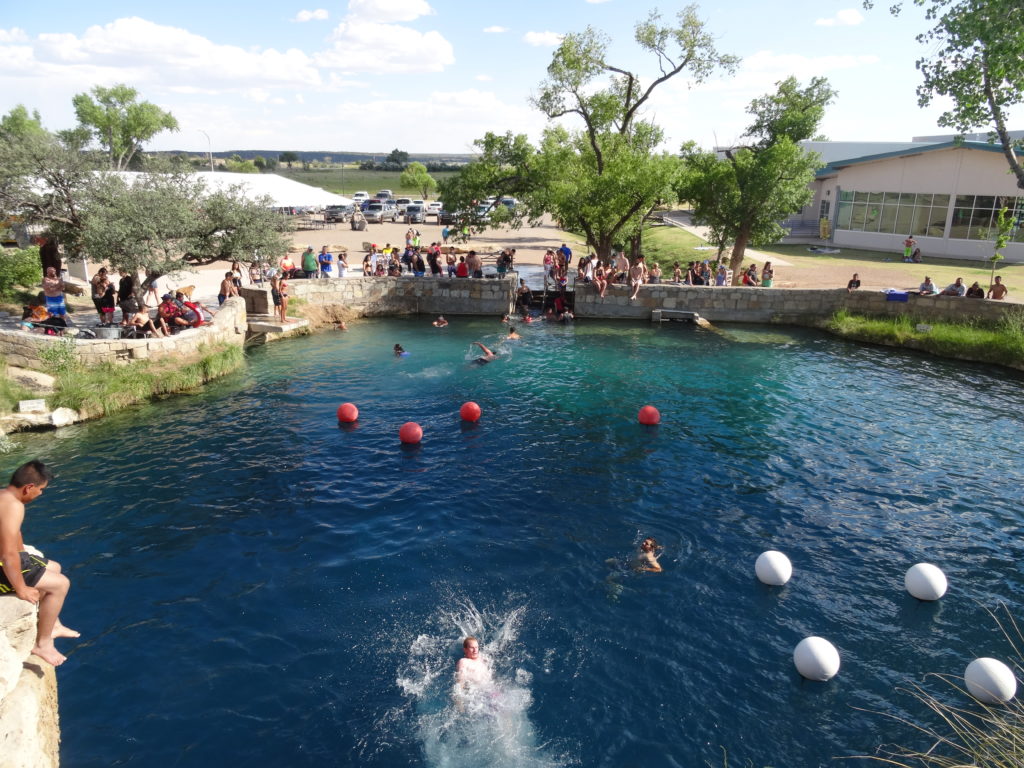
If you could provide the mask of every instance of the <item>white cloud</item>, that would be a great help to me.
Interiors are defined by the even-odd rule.
[[[492,76],[485,74],[480,74],[475,76],[475,80],[483,82],[488,82],[493,80]]]
[[[864,17],[856,8],[839,10],[833,18],[820,18],[815,21],[815,26],[824,26],[828,27],[837,26],[855,26],[861,23]]]
[[[8,43],[27,42],[29,38],[28,37],[24,30],[17,27],[14,27],[8,30],[0,28],[0,43]]]
[[[306,22],[314,20],[327,20],[329,17],[329,12],[325,9],[318,9],[314,10],[300,10],[293,21],[298,22]]]
[[[408,22],[427,15],[433,15],[436,11],[424,0],[350,0],[348,7],[348,18],[375,22],[379,21],[394,22]]]
[[[321,83],[319,72],[305,53],[296,49],[285,51],[270,49],[251,51],[235,46],[218,44],[184,29],[158,24],[136,17],[118,19],[106,25],[89,27],[81,36],[70,34],[40,34],[32,47],[31,60],[37,75],[53,83],[67,77],[77,83],[86,79],[93,83],[129,82],[136,86],[161,85],[168,87],[194,86],[199,88],[292,86],[299,85],[315,87]],[[9,72],[0,61],[0,76]]]
[[[481,30],[485,33],[492,34],[498,34],[503,33],[508,31],[508,28],[501,26],[494,25],[496,26],[489,26]]]
[[[437,31],[420,32],[409,27],[361,20],[349,17],[337,27],[332,35],[333,46],[326,51],[315,55],[317,65],[349,71],[365,71],[393,73],[418,72],[438,72],[454,62],[453,46]]]
[[[549,31],[542,32],[530,31],[523,36],[523,41],[532,46],[541,47],[543,46],[550,47],[558,46],[562,41],[564,35]]]

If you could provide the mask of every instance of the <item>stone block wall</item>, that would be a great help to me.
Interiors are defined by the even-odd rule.
[[[609,287],[603,300],[591,287],[579,286],[575,299],[575,315],[580,318],[650,320],[654,309],[692,311],[712,322],[782,323],[800,325],[817,325],[842,308],[858,314],[889,316],[908,314],[926,321],[956,320],[970,317],[996,322],[1008,311],[1020,311],[1020,304],[942,296],[909,296],[907,302],[888,301],[886,295],[879,291],[847,291],[843,289],[814,290],[773,288],[682,286],[661,284],[643,286],[634,300],[629,299],[630,291],[619,285]]]
[[[361,316],[381,316],[402,314],[501,315],[510,312],[514,304],[515,278],[491,279],[416,277],[403,276],[398,278],[372,277],[296,280],[289,282],[289,295],[317,305],[341,305],[351,309]],[[270,314],[273,307],[269,289],[243,288],[241,292],[249,314]]]
[[[105,362],[127,362],[140,359],[157,359],[169,357],[187,357],[197,353],[200,346],[219,342],[241,346],[244,342],[247,320],[244,302],[239,299],[228,299],[208,324],[194,329],[188,329],[168,338],[110,340],[92,339],[74,339],[75,356],[85,365],[94,365]],[[54,344],[62,342],[62,337],[49,336],[7,327],[0,328],[0,352],[11,365],[40,370],[45,369],[42,352]]]

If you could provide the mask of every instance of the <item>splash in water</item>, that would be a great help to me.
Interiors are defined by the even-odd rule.
[[[429,629],[413,640],[396,682],[409,702],[412,724],[428,765],[438,768],[554,768],[572,764],[566,757],[554,755],[551,746],[540,742],[528,713],[532,701],[530,672],[522,666],[530,661],[527,652],[518,641],[520,630],[527,616],[527,607],[523,605],[501,610],[480,610],[467,598],[455,598],[436,612]],[[469,635],[477,637],[491,667],[492,679],[488,685],[474,686],[456,695],[454,684],[454,667],[462,652],[462,640]]]

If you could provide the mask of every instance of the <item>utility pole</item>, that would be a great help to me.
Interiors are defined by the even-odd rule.
[[[215,172],[214,169],[214,164],[212,154],[212,144],[209,136],[203,129],[197,129],[207,138],[208,146],[208,153],[209,157],[210,169],[211,173]]]

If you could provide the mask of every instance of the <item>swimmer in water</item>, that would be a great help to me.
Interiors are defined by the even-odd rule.
[[[658,552],[664,548],[652,537],[647,537],[641,542],[640,549],[632,564],[634,569],[639,571],[654,572],[662,572],[662,568],[658,562]]]
[[[472,342],[481,349],[483,353],[483,356],[476,358],[473,362],[479,365],[483,365],[497,359],[497,355],[480,342]]]
[[[482,688],[492,684],[492,672],[487,657],[480,653],[478,640],[473,635],[465,638],[463,645],[464,657],[457,662],[455,674],[456,694],[463,694],[468,693],[474,688]]]
[[[437,318],[432,324],[435,327],[442,328],[447,327],[449,323],[442,315]]]
[[[517,332],[514,326],[509,326],[509,332],[507,338],[510,340],[514,340],[521,339],[521,336]]]
[[[343,331],[347,331],[348,329],[347,325],[344,321],[340,321],[335,327],[336,330]]]
[[[403,348],[400,344],[394,344],[394,355],[397,357],[405,356],[408,354]]]

